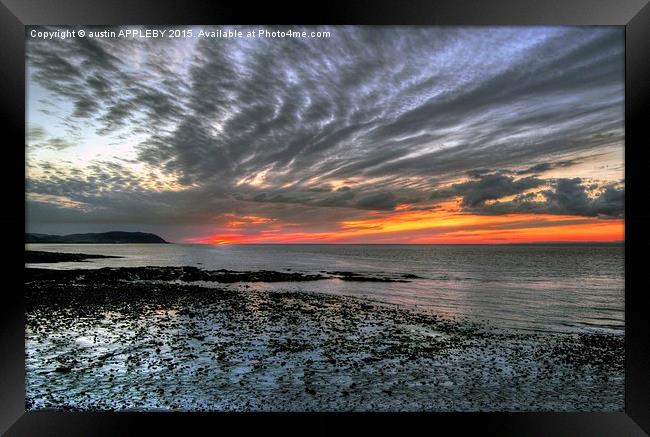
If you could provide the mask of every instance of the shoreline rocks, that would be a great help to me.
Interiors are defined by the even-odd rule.
[[[166,410],[183,411],[622,411],[624,404],[624,337],[604,334],[538,334],[492,331],[481,325],[454,321],[392,305],[355,298],[311,293],[210,288],[188,283],[146,282],[134,277],[194,277],[198,270],[178,268],[63,270],[28,269],[25,287],[26,323],[26,403],[28,408],[82,411]],[[240,276],[242,272],[217,271],[209,274]]]
[[[139,280],[195,282],[199,281],[223,283],[248,282],[298,282],[336,279],[346,281],[384,282],[412,282],[407,279],[422,279],[415,275],[409,274],[403,274],[396,277],[371,275],[351,272],[324,272],[313,274],[294,272],[283,272],[267,270],[249,271],[236,271],[223,269],[217,270],[204,270],[194,266],[168,267],[147,266],[145,267],[121,267],[117,268],[107,267],[96,269],[61,270],[37,268],[26,268],[27,280],[69,280],[73,278],[86,281],[113,281],[120,280],[135,281]],[[77,261],[77,259],[68,259],[64,257],[60,261]],[[75,255],[73,254],[57,254],[61,255]],[[89,257],[104,257],[98,255]],[[43,262],[57,262],[55,261],[39,261]]]
[[[70,262],[85,262],[86,260],[93,259],[121,258],[117,256],[111,256],[87,254],[75,253],[64,253],[41,251],[25,250],[25,263],[47,263]]]

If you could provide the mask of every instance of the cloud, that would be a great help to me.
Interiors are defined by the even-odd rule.
[[[601,215],[611,217],[623,217],[624,211],[624,188],[613,185],[609,185],[601,188],[593,197],[588,197],[588,191],[589,187],[584,185],[584,182],[579,178],[571,179],[559,179],[555,184],[555,190],[545,191],[543,194],[546,199],[545,206],[548,210],[556,213],[580,215],[585,216],[597,216]]]
[[[164,81],[151,80],[151,72],[160,68],[157,64],[166,61],[148,56],[141,66],[141,71],[134,70],[131,63],[144,52],[152,51],[155,44],[146,40],[101,40],[78,38],[43,40],[27,38],[27,61],[33,83],[39,84],[59,99],[72,105],[72,109],[66,117],[66,122],[78,128],[80,118],[92,121],[97,131],[103,134],[128,126],[140,120],[147,131],[153,133],[163,125],[173,123],[182,112],[182,105],[177,92],[182,88],[177,86],[180,77],[168,71],[168,77]]]
[[[624,188],[618,184],[609,184],[602,186],[586,183],[581,178],[561,179],[547,181],[549,188],[536,192],[520,193],[511,200],[499,201],[492,203],[478,203],[468,206],[467,210],[474,213],[487,214],[511,214],[524,213],[570,215],[589,217],[624,218]]]
[[[527,213],[572,215],[590,217],[598,216],[620,218],[624,217],[624,189],[622,181],[603,184],[585,181],[580,178],[542,179],[535,177],[516,178],[502,172],[480,171],[468,171],[471,180],[439,189],[430,194],[429,199],[437,202],[454,198],[461,198],[460,204],[465,212],[484,214],[523,214]],[[554,164],[545,165],[536,167],[551,168],[557,166]],[[529,173],[529,169],[522,173]]]
[[[26,135],[28,141],[33,143],[44,140],[47,136],[47,133],[45,129],[39,126],[32,125],[28,127]]]
[[[356,206],[360,208],[370,209],[377,210],[390,210],[394,209],[397,204],[397,200],[394,194],[389,192],[379,192],[364,196],[357,201]]]
[[[28,125],[26,132],[26,143],[29,145],[30,149],[50,149],[59,151],[73,146],[72,142],[67,139],[60,137],[53,137],[43,127],[36,125]]]
[[[317,201],[317,204],[321,206],[349,206],[351,201],[355,198],[357,193],[349,187],[344,186],[335,190],[334,192],[323,199]],[[312,189],[308,189],[309,192],[315,192],[317,193],[321,191],[315,191]]]
[[[545,183],[543,180],[531,177],[524,178],[515,180],[511,177],[499,174],[490,174],[482,177],[481,179],[454,185],[454,191],[463,197],[462,205],[470,209],[483,204],[489,200],[494,200],[521,193],[532,188],[536,188]]]
[[[30,131],[32,155],[28,186],[35,194],[63,196],[88,206],[85,211],[68,211],[81,222],[102,216],[128,221],[176,223],[191,220],[207,223],[225,212],[272,218],[318,227],[335,218],[355,217],[369,210],[388,211],[405,202],[413,208],[428,208],[443,198],[461,197],[466,211],[573,210],[577,215],[618,215],[622,188],[604,187],[613,181],[597,181],[602,193],[590,198],[584,185],[540,179],[539,175],[554,168],[571,167],[606,148],[623,147],[623,30],[615,27],[456,27],[368,27],[340,26],[326,28],[333,36],[326,39],[199,39],[183,40],[87,39],[47,40],[27,39],[29,86],[44,89],[44,103],[30,107],[29,119],[59,103],[60,126],[46,126],[48,134]],[[105,154],[73,171],[59,162],[46,175],[32,170],[55,160],[36,149],[64,152],[74,146],[85,147],[89,131],[116,144],[133,143],[129,162],[107,159]],[[527,197],[526,191],[546,189],[544,205]],[[49,220],[46,210],[38,207],[29,220]],[[80,140],[61,134],[63,128],[74,129]],[[472,179],[458,183],[459,175],[467,174]],[[519,195],[508,203],[499,199]]]
[[[548,162],[536,164],[532,166],[522,170],[516,171],[515,174],[520,175],[533,174],[537,174],[545,172],[553,169],[570,167],[575,165],[579,162],[576,160],[564,160],[556,162]]]

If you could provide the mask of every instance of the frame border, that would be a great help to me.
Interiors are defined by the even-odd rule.
[[[31,0],[0,0],[0,117],[3,135],[11,139],[3,151],[8,164],[1,173],[7,207],[0,209],[0,222],[7,231],[6,253],[21,253],[24,249],[24,194],[25,156],[18,144],[24,144],[25,90],[25,26],[39,24],[240,24],[401,24],[438,25],[625,25],[626,44],[625,149],[626,197],[625,240],[625,310],[626,324],[625,413],[315,413],[292,415],[285,413],[108,413],[24,412],[24,310],[22,296],[24,263],[18,256],[7,255],[1,269],[11,281],[3,290],[3,303],[0,308],[0,433],[7,435],[129,435],[136,429],[148,432],[179,433],[188,428],[217,430],[231,424],[243,429],[262,424],[289,430],[287,425],[302,419],[310,431],[340,428],[342,421],[362,419],[364,425],[379,430],[404,430],[412,426],[439,427],[444,424],[458,431],[479,430],[483,433],[503,435],[648,435],[650,431],[650,325],[643,303],[643,268],[643,252],[650,242],[650,206],[641,199],[647,192],[645,160],[649,141],[646,118],[650,110],[650,5],[647,0],[486,0],[328,1],[325,7],[307,11],[275,3],[252,6],[243,2],[176,2],[172,0]]]

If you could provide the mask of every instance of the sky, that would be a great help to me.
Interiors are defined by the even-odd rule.
[[[173,242],[223,244],[250,243],[507,243],[624,240],[624,27],[382,27],[336,26],[316,29],[331,32],[328,38],[198,37],[200,30],[236,30],[257,32],[261,27],[219,27],[192,27],[192,38],[27,38],[26,191],[26,231],[57,234],[119,230],[153,232]]]

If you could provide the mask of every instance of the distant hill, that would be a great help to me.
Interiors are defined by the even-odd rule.
[[[96,233],[74,234],[60,236],[56,235],[25,233],[25,243],[168,243],[163,238],[151,233],[114,231],[112,232]]]

